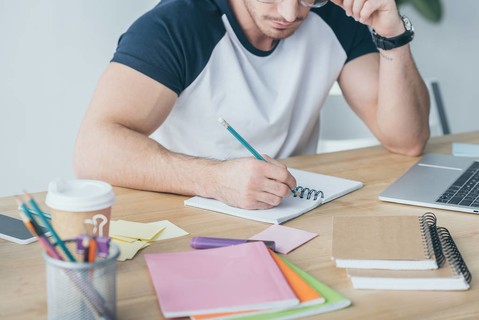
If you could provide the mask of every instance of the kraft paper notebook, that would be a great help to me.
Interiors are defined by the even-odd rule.
[[[167,318],[216,313],[290,307],[299,303],[298,299],[264,244],[260,242],[251,242],[233,246],[210,249],[169,253],[145,254],[145,258],[163,315]]]
[[[314,315],[330,312],[348,307],[352,302],[314,277],[299,268],[283,257],[273,253],[278,264],[283,271],[288,270],[287,272],[293,272],[299,277],[311,288],[317,293],[315,294],[308,291],[298,295],[300,299],[301,303],[292,307],[280,310],[267,310],[230,314],[218,314],[203,316],[195,316],[191,317],[192,320],[221,319],[250,319],[261,320],[272,319],[276,320],[295,319],[302,318]],[[315,297],[320,294],[322,302]],[[298,286],[292,286],[300,290]]]
[[[217,200],[205,198],[197,196],[186,200],[184,204],[187,206],[196,207],[244,218],[270,223],[279,224],[297,217],[323,204],[333,200],[358,189],[364,185],[361,182],[332,176],[294,169],[288,169],[296,179],[298,185],[297,192],[298,196],[285,198],[278,206],[270,209],[262,210],[247,210],[229,206]]]
[[[437,231],[435,214],[427,213],[421,216],[338,216],[333,218],[332,257],[336,262],[337,267],[375,269],[411,270],[421,270],[436,269],[444,260],[444,256]]]
[[[466,264],[447,229],[438,226],[438,233],[445,257],[445,264],[434,270],[380,270],[358,269],[347,269],[348,276],[350,277],[353,287],[357,289],[401,290],[465,290],[469,289],[472,276],[467,267]]]

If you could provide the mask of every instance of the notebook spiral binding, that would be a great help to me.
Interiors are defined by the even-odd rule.
[[[438,227],[437,229],[442,245],[445,257],[447,258],[447,260],[456,274],[462,274],[467,282],[470,283],[472,279],[472,276],[463,259],[451,235],[447,229],[443,227]]]
[[[323,199],[324,199],[324,195],[323,191],[309,188],[300,186],[299,186],[294,189],[294,193],[293,197],[298,197],[302,199],[305,198],[308,200],[312,198],[313,196],[313,200],[317,200],[319,196]]]
[[[445,258],[443,250],[437,229],[438,229],[436,224],[437,220],[436,216],[432,212],[428,212],[419,217],[421,232],[423,236],[425,255],[430,260],[434,254],[438,267],[442,266],[444,263],[446,258]]]

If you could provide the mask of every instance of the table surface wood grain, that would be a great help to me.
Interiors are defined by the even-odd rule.
[[[284,224],[288,226],[318,233],[319,236],[288,254],[287,258],[292,262],[350,299],[353,305],[345,309],[310,318],[334,319],[479,319],[479,288],[477,284],[479,273],[479,215],[383,202],[378,200],[379,193],[411,167],[419,158],[402,156],[388,152],[380,146],[366,148],[325,154],[307,155],[281,160],[290,167],[362,181],[366,185],[361,189],[335,200]],[[336,267],[331,258],[332,217],[350,215],[420,215],[428,211],[434,212],[438,219],[438,224],[449,229],[473,276],[470,290],[461,292],[405,291],[382,291],[353,289],[345,271]],[[184,206],[183,202],[187,197],[170,194],[141,191],[114,187],[117,200],[112,211],[112,220],[121,219],[142,222],[150,222],[167,219],[187,231],[190,235],[156,242],[140,251],[134,259],[118,263],[117,278],[117,313],[119,319],[163,319],[143,255],[147,253],[169,252],[190,250],[189,241],[194,236],[247,238],[267,228],[268,224]],[[45,319],[47,315],[46,284],[45,266],[39,244],[19,245],[0,239],[0,319]],[[425,152],[451,154],[451,142],[479,143],[479,131],[431,138]],[[0,213],[18,217],[14,196],[0,198]],[[40,192],[33,195],[44,210],[49,212],[44,203],[46,192]]]

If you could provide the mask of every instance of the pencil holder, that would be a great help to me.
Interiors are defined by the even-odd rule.
[[[48,319],[76,319],[80,320],[91,319],[116,319],[116,259],[119,254],[119,248],[111,242],[108,256],[104,258],[99,257],[95,262],[91,263],[65,261],[53,258],[45,253],[43,255],[46,262],[47,291],[48,309]],[[67,240],[66,242],[70,247],[76,240]]]

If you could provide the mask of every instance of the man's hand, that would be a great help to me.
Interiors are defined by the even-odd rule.
[[[393,37],[403,33],[405,30],[404,26],[400,18],[396,4],[394,0],[332,0],[330,1],[344,9],[347,15],[362,23],[371,27],[379,34],[384,37]]]
[[[217,199],[231,206],[247,209],[267,209],[279,205],[283,197],[293,196],[291,190],[296,188],[296,179],[290,174],[285,165],[265,155],[263,155],[267,162],[251,158],[244,158],[220,162],[214,171],[218,173],[215,179],[215,184],[218,188],[214,192]]]

